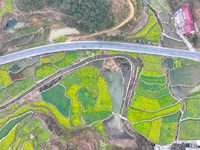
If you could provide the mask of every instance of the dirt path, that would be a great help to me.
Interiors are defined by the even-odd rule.
[[[116,30],[124,25],[134,17],[134,7],[131,1],[132,0],[127,0],[127,1],[129,5],[130,12],[126,19],[117,26],[115,27],[113,27],[109,29],[105,30],[95,33],[87,35],[82,36],[70,37],[69,40],[68,38],[66,42],[71,42],[69,41],[77,40],[81,39],[88,38],[99,35],[111,32],[115,30]]]

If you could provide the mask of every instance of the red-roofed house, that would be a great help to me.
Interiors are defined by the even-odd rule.
[[[182,32],[182,34],[186,34],[187,35],[192,33],[192,35],[195,31],[194,24],[192,16],[190,7],[189,6],[185,7],[178,9],[174,16],[175,16],[176,26],[177,24],[178,30]]]

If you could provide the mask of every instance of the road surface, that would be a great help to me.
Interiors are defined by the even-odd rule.
[[[33,48],[21,51],[3,56],[0,57],[0,65],[8,63],[26,58],[33,56],[56,52],[67,51],[85,49],[85,50],[94,49],[113,50],[117,51],[130,52],[142,53],[159,55],[166,56],[179,57],[189,59],[193,59],[197,60],[200,59],[200,53],[196,52],[187,51],[176,49],[174,49],[159,47],[148,46],[140,45],[125,43],[108,42],[102,41],[83,41],[81,42],[74,42],[62,43],[47,45]]]

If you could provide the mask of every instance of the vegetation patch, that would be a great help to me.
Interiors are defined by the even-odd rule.
[[[11,62],[13,63],[10,63],[3,65],[0,66],[0,69],[5,70],[10,70],[16,62]]]
[[[22,116],[12,120],[7,123],[0,131],[0,140],[6,136],[8,135],[8,134],[17,123],[18,123],[28,116],[32,114],[33,113],[28,113]]]
[[[136,53],[123,52],[117,51],[111,51],[107,52],[110,54],[114,54],[121,53],[130,55],[134,57],[135,58],[137,58],[138,54]]]
[[[66,37],[64,36],[61,37],[57,39],[55,39],[56,44],[57,43],[64,42],[66,41]]]
[[[170,116],[163,117],[162,119],[162,123],[160,133],[160,137],[159,144],[169,144],[173,142],[176,135],[177,128],[178,124],[178,119],[180,116],[180,111],[175,114]]]
[[[156,112],[148,112],[140,110],[130,107],[129,108],[128,113],[128,117],[129,121],[133,122],[131,123],[136,123],[141,121],[150,120],[151,120],[157,117],[166,115],[174,113],[183,107],[182,106],[180,103],[176,104],[176,105],[163,109]]]
[[[136,34],[134,35],[130,35],[125,38],[134,38],[135,37],[136,38],[145,36],[152,27],[157,21],[156,17],[155,17],[153,12],[148,8],[148,12],[149,16],[147,24],[143,29]]]
[[[199,62],[187,59],[179,58],[174,58],[174,62],[173,60],[174,64],[174,68],[179,68],[183,66],[187,66],[195,64],[199,64]]]
[[[72,63],[78,59],[78,51],[73,51],[75,52],[67,52],[65,58],[62,60],[56,63],[55,62],[55,66],[60,67],[58,68],[62,68],[72,64]]]
[[[141,80],[140,80],[138,84],[138,85],[149,92],[155,93],[160,91],[168,87],[167,84],[159,85],[161,84],[148,84]]]
[[[36,82],[37,81],[41,80],[53,73],[57,71],[58,69],[57,68],[52,65],[54,64],[43,64],[39,66],[36,68],[35,75]]]
[[[133,125],[134,130],[135,129],[143,135],[153,142],[158,143],[159,143],[160,137],[160,132],[162,120],[162,118],[160,118],[153,121],[149,122],[144,122],[136,124]]]
[[[31,75],[31,77],[28,77],[27,79],[19,81],[15,81],[13,84],[8,87],[8,93],[9,95],[14,97],[19,94],[25,90],[29,88],[33,85],[34,85],[34,79]]]
[[[52,56],[48,57],[43,57],[40,62],[43,63],[54,63],[58,61],[59,61],[65,57],[65,53],[59,53]]]
[[[4,87],[10,84],[11,82],[11,81],[9,77],[9,75],[7,71],[0,70],[0,88],[3,87]]]
[[[8,97],[6,89],[4,88],[5,89],[0,89],[0,103],[6,99]]]
[[[200,138],[200,120],[186,120],[181,122],[180,132],[179,139],[182,140],[199,140]]]
[[[152,55],[145,54],[141,54],[141,56],[145,64],[145,66],[144,64],[146,70],[154,70],[162,74],[166,73],[165,72],[165,71],[161,66],[161,59],[164,57],[160,56]]]
[[[4,7],[0,9],[0,17],[5,13],[11,11],[13,11],[14,10],[12,2],[12,0],[4,0],[5,4],[5,6]],[[3,5],[3,4],[2,3],[2,5]]]
[[[164,76],[159,77],[155,77],[142,75],[140,77],[143,81],[147,83],[151,83],[164,84],[166,83],[166,77]]]
[[[100,72],[99,70],[93,67],[83,67],[73,72],[60,81],[60,83],[64,85],[68,91],[69,87],[73,84],[76,84],[82,86],[95,93],[97,93],[97,89],[96,84],[98,76]]]
[[[170,89],[166,88],[156,93],[152,93],[147,91],[147,90],[144,89],[139,86],[137,86],[136,89],[136,93],[137,93],[144,96],[151,98],[157,99],[167,95],[169,94],[169,90]]]
[[[41,93],[42,99],[47,102],[55,106],[61,113],[62,114],[67,117],[69,117],[69,113],[70,109],[71,101],[68,97],[65,96],[65,89],[61,84],[60,86],[59,84],[55,86],[46,91]]]
[[[112,109],[112,101],[110,97],[107,85],[104,79],[100,76],[97,83],[98,91],[98,98],[96,104],[97,105],[103,106],[108,108]]]
[[[8,150],[11,144],[14,142],[16,134],[16,130],[18,126],[17,124],[12,130],[5,138],[0,141],[0,149],[3,150]]]
[[[81,116],[82,116],[86,124],[87,125],[91,124],[92,122],[96,122],[95,121],[104,119],[108,117],[112,114],[112,111],[110,109],[102,107],[96,106],[95,105],[96,95],[95,95],[91,92],[83,88],[84,89],[79,90],[77,94],[77,97],[80,102],[81,102],[82,106]]]
[[[22,150],[34,150],[32,143],[33,142],[28,141],[30,142],[27,142],[23,145]]]
[[[56,118],[56,119],[58,122],[59,123],[66,128],[72,130],[71,126],[70,125],[69,119],[62,116],[58,110],[52,106],[44,102],[38,102],[34,103],[31,103],[36,106],[44,107],[48,108],[51,112]]]
[[[191,118],[200,118],[200,108],[199,110],[200,104],[200,100],[199,98],[197,99],[191,99],[185,100],[186,108],[185,107],[184,113],[182,119]]]
[[[47,115],[48,111],[44,108],[37,108],[30,106],[24,106],[22,107],[18,110],[12,114],[8,115],[4,118],[0,119],[0,124],[6,121],[11,118],[18,116],[29,111],[34,110],[40,111],[46,113]]]
[[[180,112],[177,112],[177,113],[173,115],[160,118],[153,121],[144,122],[136,124],[133,125],[134,130],[135,129],[146,137],[153,142],[157,143],[158,144],[169,144],[173,141],[176,134],[177,126],[177,121],[180,115]]]
[[[147,70],[143,69],[142,72],[143,75],[148,76],[161,77],[163,75],[158,72],[153,70]]]
[[[102,136],[107,137],[108,135],[107,134],[104,130],[103,122],[101,121],[99,122],[98,122],[92,125],[97,132]]]
[[[72,101],[71,107],[70,118],[71,124],[77,126],[82,126],[82,122],[81,124],[79,113],[81,109],[81,105],[79,103],[76,98],[76,93],[77,93],[80,88],[81,90],[81,86],[77,85],[76,86],[75,84],[70,87],[70,88],[66,93],[66,95],[70,97]]]
[[[160,25],[157,23],[157,24],[153,26],[153,27],[144,38],[141,39],[154,42],[159,42],[160,41],[161,31]]]

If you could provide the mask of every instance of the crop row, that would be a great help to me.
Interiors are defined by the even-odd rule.
[[[72,84],[76,84],[84,87],[95,93],[97,93],[97,89],[96,84],[98,76],[100,72],[98,69],[91,67],[83,67],[71,73],[59,82],[62,84],[66,87],[67,91]]]
[[[175,105],[164,109],[160,110],[156,112],[148,112],[140,110],[130,107],[129,106],[128,117],[129,121],[132,121],[130,122],[135,123],[146,120],[151,120],[157,117],[165,115],[171,114],[179,110],[180,108],[181,110],[182,105],[179,103]]]
[[[169,90],[170,89],[166,88],[156,93],[152,93],[147,91],[139,86],[137,86],[136,89],[136,93],[137,93],[144,96],[151,98],[157,99],[167,95],[169,94]]]
[[[161,84],[148,84],[146,83],[142,80],[140,80],[138,84],[138,85],[149,92],[154,93],[158,92],[162,90],[163,90],[168,87],[167,84],[159,85]]]
[[[186,121],[182,121],[181,124],[179,139],[182,140],[200,140],[200,120],[184,120]]]
[[[152,55],[145,54],[141,54],[141,56],[145,64],[145,69],[150,70],[154,70],[160,73],[164,74],[165,72],[165,71],[161,66],[161,59],[164,57],[160,56]]]
[[[10,77],[9,79],[9,75],[7,71],[0,70],[0,88],[4,87],[10,84],[11,82]]]
[[[47,64],[43,64],[37,67],[35,73],[35,80],[38,81],[43,79],[53,73],[59,69],[55,67],[54,68],[53,64],[49,64],[51,63]]]
[[[159,77],[155,77],[142,75],[140,77],[143,81],[147,83],[151,83],[164,84],[166,83],[166,77],[164,76]]]
[[[103,79],[100,75],[97,83],[98,91],[98,98],[96,104],[97,105],[103,106],[109,108],[113,109],[112,108],[112,102],[108,89],[107,85],[104,79]]]
[[[200,118],[200,109],[199,111],[200,104],[200,100],[199,98],[197,99],[189,99],[185,101],[186,107],[184,111],[184,113],[182,119],[191,118]]]
[[[137,58],[138,54],[136,53],[123,52],[117,51],[110,51],[107,53],[112,54],[119,54],[117,53],[127,54],[133,56],[135,58]]]
[[[147,70],[143,69],[142,72],[143,75],[147,76],[160,77],[163,75],[158,72],[154,70]]]
[[[56,67],[62,68],[70,65],[75,61],[78,59],[78,51],[73,51],[75,52],[67,52],[65,58],[60,61],[56,63],[55,62],[55,66],[58,66]]]
[[[143,29],[136,34],[134,35],[130,35],[125,38],[139,37],[145,36],[151,28],[156,22],[157,21],[156,17],[155,17],[153,12],[148,8],[148,12],[149,16],[147,24]]]
[[[81,109],[81,105],[79,103],[76,98],[76,93],[77,93],[80,88],[81,90],[81,86],[73,84],[70,88],[66,93],[66,95],[70,97],[72,101],[71,107],[70,118],[71,118],[70,120],[72,125],[78,126],[82,126],[82,124],[80,120],[79,113]]]
[[[65,53],[59,53],[52,56],[48,57],[43,57],[40,62],[43,63],[54,63],[59,61],[65,57]]]
[[[160,38],[161,34],[161,29],[159,24],[158,23],[154,26],[153,27],[144,38],[141,39],[154,42],[159,42],[161,37]]]
[[[177,112],[177,113],[170,116],[163,117],[158,119],[156,119],[153,121],[144,122],[136,124],[133,125],[134,130],[135,129],[146,137],[153,142],[157,143],[158,144],[169,144],[173,141],[176,134],[177,126],[177,122],[180,115],[180,112]]]

